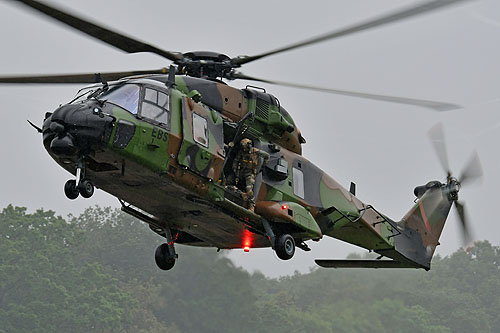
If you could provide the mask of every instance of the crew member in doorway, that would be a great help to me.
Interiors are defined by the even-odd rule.
[[[258,172],[259,162],[260,157],[264,158],[263,164],[265,164],[269,158],[269,154],[266,152],[253,146],[252,140],[245,138],[240,141],[240,149],[236,157],[233,162],[233,168],[236,178],[236,185],[244,181],[245,189],[246,191],[242,193],[242,198],[248,202],[248,209],[253,211],[255,206],[255,201],[253,189],[255,181],[255,178]]]

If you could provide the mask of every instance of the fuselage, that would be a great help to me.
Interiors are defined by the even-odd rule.
[[[363,203],[303,156],[301,144],[305,142],[293,120],[275,97],[255,89],[235,89],[221,82],[178,76],[173,87],[166,87],[167,76],[159,75],[122,80],[113,83],[106,89],[96,85],[92,90],[102,89],[93,94],[89,93],[47,115],[43,127],[44,145],[54,160],[75,175],[77,159],[83,157],[87,169],[86,176],[99,188],[151,215],[155,222],[150,228],[159,233],[167,226],[175,231],[175,242],[199,246],[210,246],[227,249],[271,246],[262,224],[262,218],[270,221],[280,232],[292,234],[299,245],[308,240],[318,240],[327,235],[370,249],[391,254],[395,246],[396,224],[370,206]],[[227,183],[242,138],[250,138],[256,148],[268,154],[269,158],[265,162],[261,159],[255,178],[255,211],[248,209],[249,202],[242,195],[243,189]]]

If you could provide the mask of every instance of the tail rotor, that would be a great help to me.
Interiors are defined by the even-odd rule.
[[[471,237],[469,223],[465,211],[464,203],[458,200],[458,193],[463,185],[469,185],[481,179],[483,174],[483,173],[479,157],[476,151],[473,152],[469,160],[458,178],[453,177],[449,165],[445,138],[442,123],[438,123],[430,129],[428,134],[440,161],[442,167],[446,173],[447,179],[446,188],[450,198],[453,202],[459,218],[462,231],[464,244],[468,244],[471,240]]]

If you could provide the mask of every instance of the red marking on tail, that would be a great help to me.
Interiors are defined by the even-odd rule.
[[[422,216],[422,218],[426,227],[429,232],[431,232],[431,227],[429,223],[428,219],[425,213],[422,202],[422,200],[419,204],[420,211]]]

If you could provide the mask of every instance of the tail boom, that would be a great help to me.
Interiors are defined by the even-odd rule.
[[[370,206],[365,206],[360,210],[361,216],[352,223],[347,223],[338,228],[326,231],[327,235],[349,242],[373,251],[393,260],[335,260],[319,259],[315,262],[322,267],[335,268],[417,268],[430,269],[431,260],[439,241],[440,236],[452,205],[456,197],[450,194],[449,184],[443,184],[439,182],[432,182],[432,187],[427,188],[407,214],[398,222],[391,220]],[[367,210],[363,215],[362,210]]]

